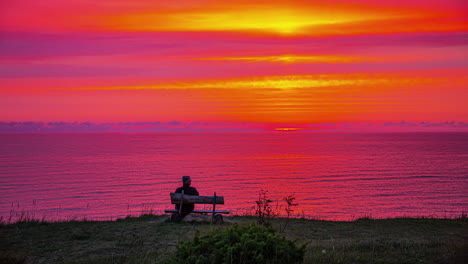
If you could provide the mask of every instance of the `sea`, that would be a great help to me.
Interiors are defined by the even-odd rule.
[[[0,221],[7,222],[34,219],[50,221],[73,220],[109,220],[152,213],[163,214],[165,209],[173,209],[169,194],[181,185],[181,176],[191,175],[193,186],[203,195],[224,196],[225,205],[217,205],[217,209],[228,210],[234,215],[253,215],[259,197],[266,196],[273,211],[280,215],[286,215],[285,197],[294,197],[291,216],[325,220],[350,221],[363,217],[380,218],[411,217],[459,218],[468,211],[468,133],[402,132],[385,133],[381,132],[240,132],[112,133],[70,133],[0,134]],[[206,209],[210,206],[196,205],[200,209]]]

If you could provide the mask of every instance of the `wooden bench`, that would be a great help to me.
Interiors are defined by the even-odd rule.
[[[171,199],[171,203],[180,205],[179,209],[166,209],[164,213],[172,213],[171,220],[175,222],[180,222],[182,219],[181,214],[184,203],[199,204],[212,204],[212,210],[193,210],[191,213],[207,214],[212,213],[212,220],[211,218],[212,223],[221,224],[224,222],[222,214],[228,214],[231,212],[224,210],[216,210],[216,204],[224,204],[224,196],[217,196],[215,191],[214,196],[200,196],[186,195],[182,192],[183,193],[170,193]]]

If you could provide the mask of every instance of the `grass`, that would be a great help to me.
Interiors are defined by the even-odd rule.
[[[64,264],[87,263],[163,263],[174,251],[179,241],[191,239],[197,230],[202,233],[225,226],[213,226],[206,222],[185,222],[178,224],[166,222],[167,216],[144,215],[140,217],[130,217],[114,221],[75,221],[61,222],[25,221],[12,224],[1,224],[0,229],[0,263],[60,263]],[[283,232],[287,238],[297,240],[301,243],[308,243],[303,263],[466,263],[468,248],[468,219],[464,217],[452,219],[411,218],[377,219],[366,217],[355,221],[347,222],[300,219],[291,219]],[[255,223],[257,218],[250,216],[234,216],[225,218],[227,226],[231,223]],[[283,229],[286,218],[274,218],[269,221],[278,230]]]

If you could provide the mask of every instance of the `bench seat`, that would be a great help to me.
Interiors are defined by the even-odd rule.
[[[202,214],[207,213],[205,214],[212,213],[213,213],[213,210],[194,210],[190,213],[198,213]],[[231,211],[221,210],[215,210],[215,214],[229,214],[230,212]],[[179,211],[175,209],[164,209],[165,213],[174,213]]]

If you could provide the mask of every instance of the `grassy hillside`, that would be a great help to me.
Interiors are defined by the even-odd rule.
[[[204,233],[236,223],[252,223],[256,221],[255,217],[241,216],[225,217],[227,223],[222,226],[211,225],[207,222],[185,222],[178,224],[166,222],[167,216],[144,215],[140,217],[104,222],[76,221],[52,223],[38,222],[27,222],[0,226],[0,263],[163,263],[174,252],[179,241],[191,239],[197,230]],[[351,222],[345,222],[297,219],[291,219],[285,229],[286,219],[276,218],[271,220],[271,224],[278,230],[284,229],[284,233],[287,238],[297,240],[299,244],[307,243],[304,263],[467,263],[468,241],[468,218],[450,219],[433,219],[427,218],[405,219],[361,219]]]

